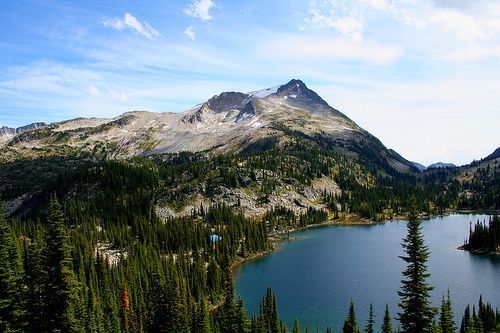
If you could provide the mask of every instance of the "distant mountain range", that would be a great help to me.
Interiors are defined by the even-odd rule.
[[[446,169],[457,168],[457,165],[456,165],[452,163],[439,162],[431,164],[428,166],[427,167],[417,162],[412,162],[415,167],[421,172],[423,172],[427,170],[438,169]]]
[[[455,164],[451,163],[438,162],[433,164],[432,164],[427,167],[427,169],[431,169],[450,168],[456,168],[457,166]]]
[[[408,161],[395,151],[387,148],[375,137],[357,125],[344,114],[328,105],[318,94],[308,88],[301,80],[293,79],[286,84],[247,93],[235,92],[222,92],[205,102],[181,113],[157,113],[142,111],[128,112],[115,118],[78,118],[51,124],[39,122],[16,128],[4,126],[0,128],[0,149],[4,161],[35,157],[86,153],[104,155],[108,158],[120,158],[138,155],[148,155],[189,151],[193,152],[208,151],[215,153],[238,153],[262,149],[271,146],[278,147],[286,143],[291,133],[298,133],[323,145],[334,147],[341,152],[354,155],[367,162],[374,162],[383,173],[423,171],[427,170],[458,167],[452,163],[437,162],[426,167],[420,163]],[[482,160],[492,160],[500,157],[499,148]]]
[[[16,128],[5,126],[0,127],[0,143],[8,141],[12,139],[17,135],[25,132],[28,131],[46,126],[46,124],[42,122],[36,122],[38,123],[33,123],[28,125]]]

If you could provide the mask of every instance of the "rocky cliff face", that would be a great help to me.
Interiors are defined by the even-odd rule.
[[[13,138],[16,134],[16,129],[11,127],[3,126],[4,127],[0,127],[0,140],[5,141],[6,141]]]

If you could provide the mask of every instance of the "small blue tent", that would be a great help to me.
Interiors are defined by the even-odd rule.
[[[211,236],[210,234],[210,238],[211,242],[215,243],[221,240],[223,238],[221,237],[216,234],[212,234]]]

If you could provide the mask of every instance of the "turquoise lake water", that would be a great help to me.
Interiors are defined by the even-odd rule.
[[[403,262],[398,256],[402,255],[401,240],[406,233],[406,221],[393,221],[384,224],[352,226],[329,226],[297,232],[292,235],[298,239],[284,243],[278,250],[267,256],[241,265],[236,274],[236,291],[244,300],[248,313],[258,313],[259,303],[267,288],[271,286],[277,295],[280,318],[286,321],[290,327],[294,319],[298,319],[302,325],[309,323],[312,328],[333,325],[335,330],[339,330],[346,316],[349,302],[354,301],[359,324],[365,326],[369,305],[373,302],[378,329],[387,302],[394,318],[399,310],[397,292],[400,286],[401,272],[405,267]],[[429,280],[434,289],[431,293],[434,305],[439,307],[441,295],[450,289],[457,323],[459,323],[466,305],[477,303],[480,294],[496,307],[500,307],[500,256],[481,256],[457,249],[469,234],[469,221],[488,220],[488,215],[461,215],[457,214],[422,221],[422,230],[431,253],[428,265],[431,276]]]

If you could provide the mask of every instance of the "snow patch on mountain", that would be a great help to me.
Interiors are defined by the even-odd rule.
[[[278,90],[281,86],[277,86],[269,88],[268,88],[251,92],[247,93],[249,96],[261,99],[265,98],[270,95],[272,94],[276,94]]]

